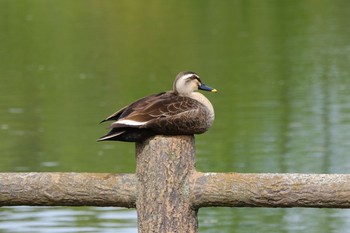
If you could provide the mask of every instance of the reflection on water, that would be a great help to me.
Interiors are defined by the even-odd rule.
[[[196,136],[197,164],[199,171],[243,172],[349,173],[350,159],[347,153],[350,149],[349,63],[350,53],[349,1],[230,1],[170,2],[166,4],[156,1],[144,3],[128,1],[48,1],[34,0],[29,3],[25,1],[0,1],[0,93],[0,133],[0,171],[135,172],[134,145],[130,143],[97,143],[96,139],[107,131],[97,123],[110,113],[145,95],[169,89],[176,74],[183,70],[195,70],[205,82],[220,90],[216,95],[206,94],[215,107],[216,119],[213,127],[208,133]],[[349,210],[222,208],[206,208],[200,210],[200,232],[318,232],[346,232],[349,226]],[[112,208],[90,208],[12,207],[0,209],[0,230],[8,232],[110,232],[115,229],[125,232],[136,232],[136,211]]]
[[[91,208],[81,207],[75,208],[41,207],[7,207],[0,210],[1,221],[0,230],[6,232],[31,233],[29,232],[38,233],[43,232],[43,233],[52,232],[60,233],[61,232],[77,232],[77,228],[79,232],[105,232],[105,233],[118,231],[119,232],[135,232],[136,218],[136,212],[120,208]],[[19,220],[21,224],[17,224]]]
[[[263,232],[281,233],[280,223],[284,226],[282,232],[316,232],[320,230],[318,226],[322,225],[325,227],[319,232],[347,232],[350,226],[349,218],[350,214],[350,210],[310,209],[296,209],[240,208],[236,209],[228,208],[207,208],[206,211],[200,211],[199,218],[200,232],[232,232],[233,229],[238,229],[242,232],[251,232],[252,226],[256,225],[265,226],[260,228],[259,232]],[[136,215],[136,211],[120,208],[78,207],[71,208],[55,207],[3,207],[0,212],[1,222],[0,227],[0,231],[4,232],[23,233],[37,233],[50,231],[58,233],[69,232],[101,232],[106,233],[118,231],[119,232],[137,232],[135,225],[137,224]]]
[[[252,232],[252,229],[256,229],[260,233],[303,232],[348,232],[350,225],[349,217],[350,211],[348,210],[313,209],[300,208],[290,209],[246,208],[231,209],[229,208],[223,208],[219,211],[214,211],[217,209],[212,208],[204,214],[200,214],[200,232]],[[258,225],[262,228],[255,228],[254,225]],[[321,229],[320,226],[324,226]]]

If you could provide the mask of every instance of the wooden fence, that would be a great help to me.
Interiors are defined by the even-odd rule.
[[[203,173],[195,170],[195,144],[193,136],[157,136],[142,143],[136,143],[136,153],[137,165],[136,174],[82,173],[0,173],[0,206],[26,205],[35,206],[117,206],[137,209],[139,232],[198,232],[197,212],[199,208],[216,206],[239,207],[306,207],[329,208],[350,208],[350,175],[344,174],[253,174],[231,173]]]

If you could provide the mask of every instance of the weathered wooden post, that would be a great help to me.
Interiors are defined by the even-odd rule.
[[[173,136],[169,137],[163,136],[156,136],[136,145],[137,167],[138,189],[138,196],[136,205],[138,216],[138,229],[140,233],[161,232],[185,232],[187,233],[198,232],[197,213],[197,209],[192,208],[190,201],[189,180],[190,176],[195,170],[195,147],[194,136]]]

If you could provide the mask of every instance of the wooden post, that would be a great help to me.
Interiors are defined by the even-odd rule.
[[[141,143],[136,143],[137,167],[138,189],[138,196],[136,204],[138,219],[138,229],[140,233],[160,232],[184,232],[189,233],[198,232],[197,209],[192,208],[190,201],[189,178],[195,170],[195,159],[194,136],[156,136]]]

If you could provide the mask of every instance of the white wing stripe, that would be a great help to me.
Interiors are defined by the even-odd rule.
[[[130,120],[119,120],[113,123],[114,124],[121,124],[133,126],[137,126],[146,124],[148,122],[142,122]]]

